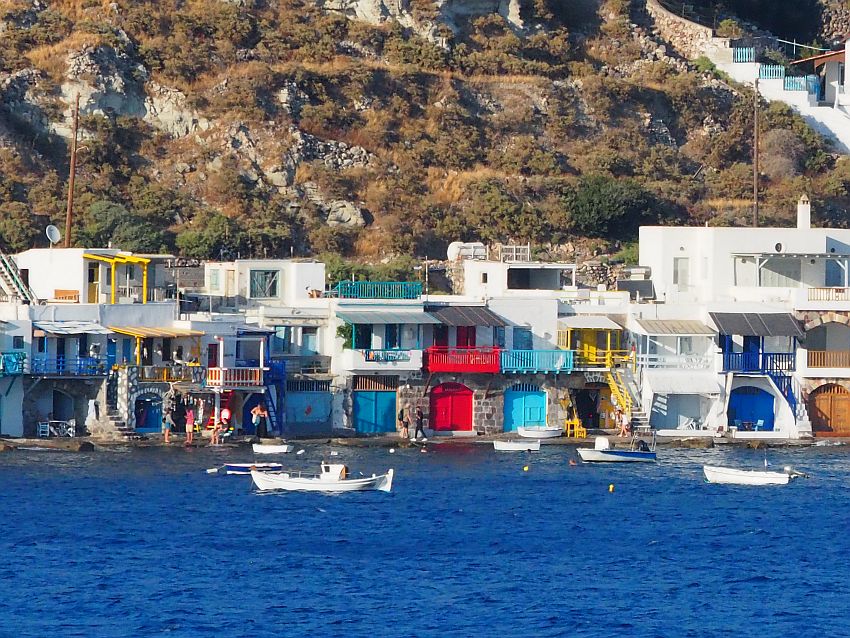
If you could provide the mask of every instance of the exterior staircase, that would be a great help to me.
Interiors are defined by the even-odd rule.
[[[124,440],[128,441],[137,440],[141,440],[145,438],[127,425],[116,408],[108,408],[106,414],[101,417],[97,423],[89,427],[92,437],[110,440]]]
[[[8,255],[0,250],[0,286],[9,298],[19,298],[22,302],[30,304],[37,304],[38,300],[32,290],[24,281],[15,261]]]

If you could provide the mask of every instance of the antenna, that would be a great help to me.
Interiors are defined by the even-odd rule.
[[[61,232],[56,226],[51,224],[46,227],[45,232],[47,237],[50,242],[50,247],[52,248],[54,244],[58,243],[61,239]]]

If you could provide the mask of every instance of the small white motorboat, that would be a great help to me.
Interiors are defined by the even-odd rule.
[[[629,449],[611,447],[608,437],[600,436],[595,438],[594,448],[578,448],[577,451],[583,462],[656,462],[655,442],[654,438],[651,446],[642,440],[634,438]]]
[[[799,472],[788,466],[784,467],[782,471],[754,470],[745,470],[729,467],[704,465],[703,470],[706,482],[716,484],[747,485],[757,486],[766,485],[787,485],[791,479],[799,477],[808,477],[805,473]]]
[[[348,478],[348,468],[342,464],[321,463],[321,470],[320,474],[308,474],[297,471],[267,473],[256,471],[250,471],[254,483],[261,492],[276,491],[305,491],[340,492],[374,490],[391,492],[394,470],[390,468],[386,474],[360,478]]]
[[[492,442],[496,451],[539,451],[541,444],[539,440],[533,441],[524,441],[520,440],[516,441],[503,441],[496,440]]]
[[[261,444],[253,443],[252,447],[254,454],[286,454],[291,453],[294,449],[294,445],[282,444]]]
[[[517,427],[517,433],[520,437],[536,439],[555,438],[564,435],[564,428],[556,426],[530,426],[528,427]]]
[[[228,463],[223,466],[227,474],[232,475],[247,475],[253,471],[262,472],[277,472],[282,470],[283,466],[279,463]]]

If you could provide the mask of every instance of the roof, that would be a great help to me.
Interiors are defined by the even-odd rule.
[[[653,393],[658,394],[719,394],[721,390],[721,383],[716,372],[709,370],[666,370],[650,369],[645,371],[646,378]]]
[[[804,334],[799,322],[790,313],[708,313],[721,334],[730,335],[753,336],[790,336],[802,338]]]
[[[51,334],[62,335],[87,334],[108,334],[113,331],[93,321],[36,321],[32,323],[35,328]]]
[[[830,61],[843,61],[846,54],[845,50],[843,47],[842,49],[812,56],[793,61],[789,64],[793,65],[800,64],[807,62],[814,62],[815,69],[816,68]]]
[[[426,307],[426,311],[442,324],[450,326],[504,326],[509,325],[507,321],[487,308],[482,306],[445,306],[441,307]]]
[[[635,320],[643,332],[648,335],[668,335],[691,336],[710,336],[715,334],[715,331],[699,321],[693,320],[669,320],[647,319]]]
[[[814,252],[810,253],[800,252],[789,252],[785,253],[752,251],[754,252],[734,252],[731,256],[738,257],[755,257],[767,259],[772,258],[797,258],[808,259],[812,258],[821,259],[846,259],[850,258],[850,254],[825,252]]]
[[[179,337],[202,336],[205,334],[203,331],[180,328],[165,328],[137,326],[126,326],[122,327],[110,326],[110,330],[114,332],[140,338],[174,338]]]
[[[264,327],[254,324],[242,324],[237,327],[237,335],[249,335],[253,334],[260,335],[270,334],[275,332],[274,328]]]
[[[606,316],[596,315],[572,315],[559,318],[559,325],[561,328],[574,329],[595,329],[622,330],[622,327]]]
[[[388,309],[384,308],[372,310],[365,309],[361,307],[356,310],[336,310],[336,316],[345,322],[351,324],[436,324],[440,322],[429,314],[418,308],[400,308]]]

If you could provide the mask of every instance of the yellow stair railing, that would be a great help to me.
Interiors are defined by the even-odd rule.
[[[609,371],[606,374],[606,379],[616,406],[625,412],[630,418],[633,404],[631,396],[628,391],[619,371],[616,373]]]

